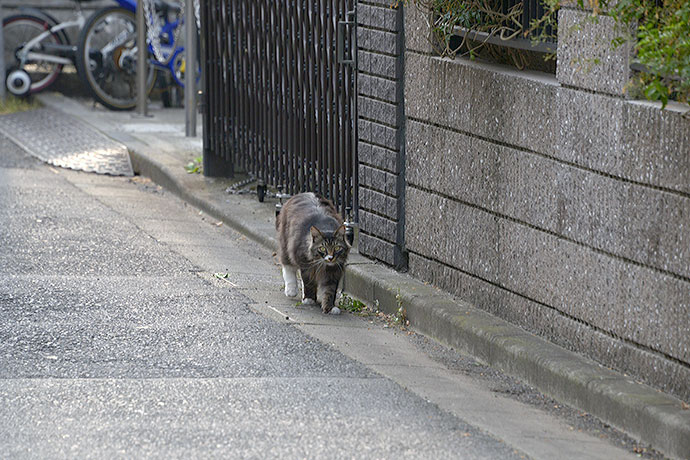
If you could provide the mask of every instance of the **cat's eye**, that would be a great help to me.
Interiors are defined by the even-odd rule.
[[[337,254],[341,253],[343,250],[343,248],[339,246],[338,246],[334,248],[334,252]]]
[[[326,252],[326,248],[323,246],[322,246],[318,248],[318,252],[320,253],[324,253]]]

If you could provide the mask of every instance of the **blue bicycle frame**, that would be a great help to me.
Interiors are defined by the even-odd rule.
[[[150,60],[151,65],[159,69],[164,69],[169,71],[175,83],[184,88],[184,83],[179,74],[179,67],[182,63],[178,58],[184,55],[184,46],[178,46],[175,42],[174,32],[177,27],[182,25],[179,19],[170,23],[165,16],[165,21],[162,27],[161,36],[167,38],[165,48],[163,49],[167,62],[163,63],[159,62],[155,57]],[[137,1],[133,0],[116,0],[119,6],[136,14]],[[151,44],[148,44],[149,53],[153,54],[153,48]]]

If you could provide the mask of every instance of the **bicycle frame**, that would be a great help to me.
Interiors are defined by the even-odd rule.
[[[77,17],[73,20],[62,22],[41,33],[25,44],[17,54],[17,57],[22,68],[27,62],[49,62],[66,65],[73,64],[73,60],[60,56],[32,51],[32,49],[46,37],[59,31],[72,27],[77,27],[80,29],[84,26],[86,19],[81,10],[77,10],[76,15]]]
[[[185,51],[183,46],[178,46],[175,42],[174,31],[177,27],[182,25],[180,20],[169,22],[166,16],[161,32],[161,36],[167,36],[169,43],[161,48],[166,57],[167,62],[163,63],[154,58],[149,60],[150,64],[157,68],[169,71],[175,83],[184,88],[184,82],[178,78],[176,67],[178,56]],[[136,13],[137,4],[137,0],[116,0],[119,6],[132,12]],[[153,55],[153,48],[150,43],[147,48]]]

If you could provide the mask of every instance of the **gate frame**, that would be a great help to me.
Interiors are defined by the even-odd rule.
[[[201,3],[201,55],[204,68],[202,108],[203,114],[203,157],[204,175],[212,177],[232,177],[241,163],[258,180],[276,187],[284,186],[286,192],[315,191],[333,198],[344,217],[348,218],[346,210],[351,209],[351,220],[357,221],[359,188],[358,184],[357,45],[357,0],[304,0],[301,8],[292,8],[285,2],[248,0],[237,2],[211,0]],[[230,88],[239,88],[246,96],[240,101],[233,100]],[[237,64],[246,75],[233,74],[232,64]],[[280,133],[296,132],[294,138],[287,141]],[[338,59],[338,51],[349,54],[348,59]],[[304,68],[313,66],[318,72],[306,73]],[[346,134],[342,128],[343,123],[350,126]],[[333,44],[324,47],[322,40]],[[331,71],[337,65],[337,73]]]

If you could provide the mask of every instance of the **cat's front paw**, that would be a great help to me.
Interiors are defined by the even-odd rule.
[[[322,307],[322,312],[325,314],[339,315],[341,312],[341,311],[338,307],[334,306],[330,308],[323,306]]]
[[[285,288],[284,292],[287,297],[293,297],[297,296],[298,292],[297,287],[296,285],[286,285]]]
[[[314,299],[308,298],[304,298],[302,301],[302,305],[314,305],[317,303]]]

